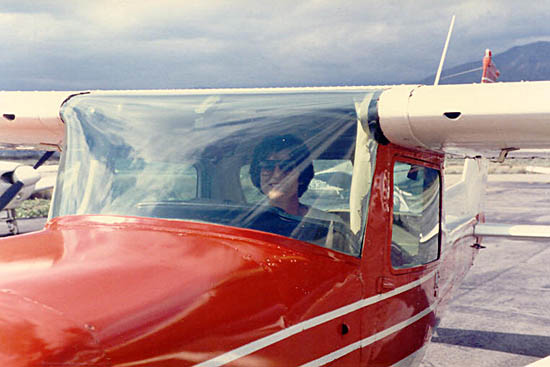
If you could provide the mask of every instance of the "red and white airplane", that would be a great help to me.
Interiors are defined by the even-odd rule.
[[[452,293],[472,265],[482,236],[499,234],[484,222],[480,202],[486,177],[485,158],[504,158],[510,150],[548,147],[550,134],[550,81],[461,85],[213,90],[53,92],[0,92],[0,142],[9,146],[30,145],[40,149],[58,148],[62,153],[49,219],[44,230],[0,240],[0,365],[8,367],[37,366],[413,366],[418,364]],[[300,184],[299,213],[292,213],[272,204],[269,185],[282,190],[294,182]],[[446,154],[468,158],[463,181],[444,191]],[[261,156],[263,140],[274,138],[284,142],[287,156],[269,152]],[[4,194],[24,188],[24,174]],[[303,142],[298,150],[291,140]],[[265,181],[279,176],[279,182]]]

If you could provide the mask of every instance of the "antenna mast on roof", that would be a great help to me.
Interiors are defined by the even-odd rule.
[[[439,83],[440,78],[443,66],[447,51],[449,43],[453,29],[455,20],[455,15],[453,15],[449,29],[447,37],[443,51],[438,69],[435,80],[434,85],[438,85]]]

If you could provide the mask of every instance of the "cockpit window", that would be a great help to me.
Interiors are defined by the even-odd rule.
[[[391,263],[395,269],[416,267],[434,261],[439,257],[440,221],[440,179],[439,172],[432,168],[396,161],[393,172],[393,216],[391,254]]]
[[[76,96],[63,106],[62,113],[67,129],[66,144],[60,164],[60,172],[52,207],[52,215],[99,214],[141,216],[211,223],[269,232],[326,247],[356,256],[360,254],[377,143],[370,136],[366,123],[359,120],[360,110],[368,107],[374,91],[362,90],[335,92],[252,93],[211,95],[173,94],[125,95],[121,93]]]

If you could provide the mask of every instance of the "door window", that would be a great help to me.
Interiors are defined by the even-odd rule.
[[[440,176],[438,171],[432,168],[401,162],[396,162],[394,167],[393,192],[393,220],[392,229],[391,262],[394,269],[409,268],[429,263],[437,259],[439,255],[440,209]]]

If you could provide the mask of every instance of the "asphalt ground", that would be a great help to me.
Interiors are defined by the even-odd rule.
[[[43,228],[46,222],[46,218],[34,218],[30,219],[18,219],[17,222],[18,227],[21,234],[35,231],[39,230]],[[0,220],[0,237],[10,236],[11,234],[8,229],[7,223],[3,220]]]
[[[481,251],[468,275],[454,296],[427,350],[421,367],[452,367],[473,366],[510,367],[523,366],[550,355],[550,241],[524,241],[504,239],[487,239],[481,243],[487,247]],[[496,222],[514,224],[550,224],[550,175],[490,175],[485,208],[487,222]],[[45,218],[17,220],[22,233],[41,229],[45,222]],[[6,224],[0,221],[0,236],[8,234]]]
[[[483,366],[504,367],[523,366],[550,355],[550,241],[525,241],[491,238],[481,242],[486,248],[481,250],[465,280],[455,294],[428,348],[421,367]],[[550,175],[491,175],[487,190],[485,210],[487,222],[518,224],[550,224]]]

